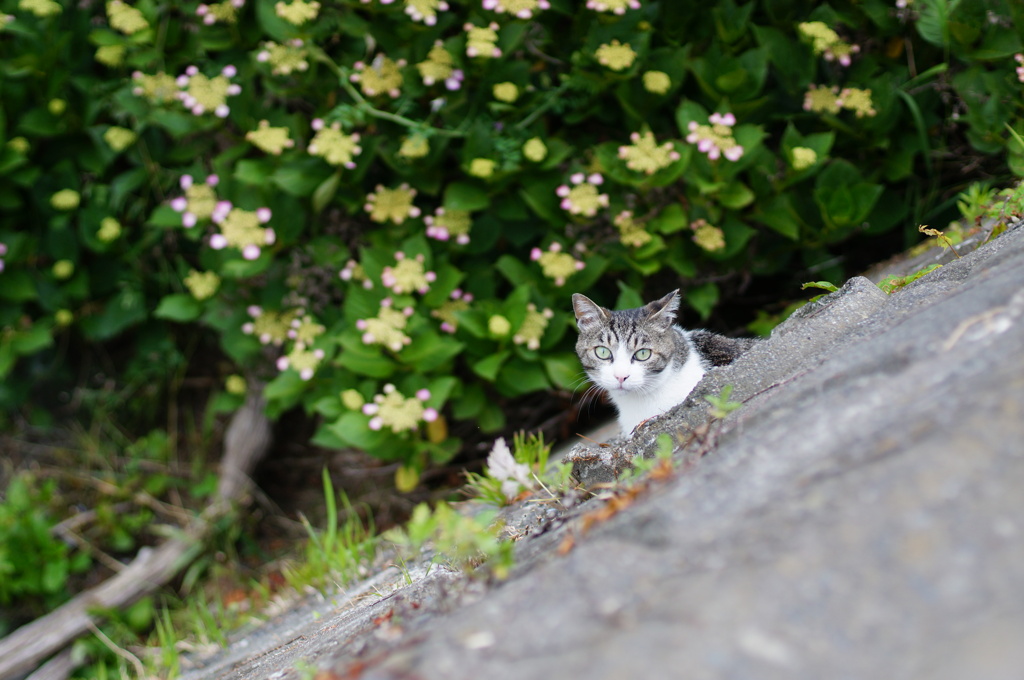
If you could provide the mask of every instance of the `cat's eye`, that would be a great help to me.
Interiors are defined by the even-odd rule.
[[[612,351],[607,347],[603,346],[599,346],[594,349],[595,354],[599,359],[606,360],[612,358]]]
[[[633,358],[638,361],[645,361],[651,357],[652,351],[648,348],[643,348],[634,353]]]

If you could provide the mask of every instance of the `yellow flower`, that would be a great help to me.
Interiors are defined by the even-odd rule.
[[[313,121],[314,129],[319,129],[307,147],[307,151],[312,155],[321,157],[332,165],[340,165],[350,169],[355,168],[354,156],[360,154],[362,149],[358,144],[360,137],[356,132],[348,136],[340,131],[340,123],[335,123],[328,127],[324,127],[320,118]]]
[[[382,306],[376,317],[368,319],[361,319],[356,322],[357,329],[363,331],[362,340],[364,344],[373,344],[382,345],[394,352],[398,352],[405,346],[411,343],[411,339],[403,331],[409,321],[406,314],[389,306]]]
[[[409,15],[414,21],[420,21],[429,26],[435,25],[437,21],[437,13],[440,11],[447,11],[449,7],[448,3],[443,0],[405,0],[405,13]]]
[[[354,389],[350,389],[344,390],[340,395],[341,402],[348,410],[360,410],[366,402],[361,393]]]
[[[47,107],[50,113],[56,116],[60,116],[66,109],[67,103],[64,99],[54,98],[49,101]]]
[[[649,175],[669,166],[680,159],[680,155],[670,141],[658,146],[653,133],[649,129],[642,135],[636,132],[630,135],[631,145],[619,147],[618,156],[625,161],[628,168],[632,170],[642,172]]]
[[[59,280],[65,280],[69,278],[73,275],[75,267],[73,262],[70,260],[64,259],[55,262],[52,268],[52,272],[55,278]]]
[[[366,96],[371,97],[385,93],[393,98],[398,98],[404,80],[400,70],[405,64],[405,60],[394,61],[380,53],[369,66],[360,62],[355,65],[357,72],[350,76],[350,80],[359,83],[362,91]]]
[[[370,213],[370,219],[379,223],[390,221],[401,225],[408,217],[416,217],[420,216],[420,210],[412,204],[417,192],[404,183],[397,188],[391,189],[378,185],[374,193],[368,194],[364,209]]]
[[[404,138],[398,153],[399,156],[410,159],[415,159],[424,157],[429,154],[430,149],[428,140],[424,135],[416,133]]]
[[[54,315],[54,320],[55,324],[61,327],[65,327],[71,324],[74,319],[73,313],[67,309],[58,309]]]
[[[828,61],[836,60],[844,66],[849,66],[851,62],[851,56],[859,52],[859,46],[848,44],[841,39],[835,31],[830,28],[823,22],[806,22],[798,25],[798,29],[802,35],[810,41],[815,55],[823,56]]]
[[[237,22],[238,10],[245,3],[239,3],[235,0],[224,0],[218,3],[200,4],[196,11],[197,15],[202,16],[204,24],[211,25],[220,22],[229,24],[233,24]]]
[[[547,155],[547,147],[540,138],[534,137],[526,141],[522,148],[523,155],[529,160],[533,162],[541,162]]]
[[[71,189],[63,189],[53,194],[50,199],[51,206],[56,209],[66,211],[74,210],[79,206],[81,197],[78,192]]]
[[[623,211],[614,218],[614,223],[620,232],[620,242],[624,245],[632,247],[640,247],[651,241],[653,237],[639,224],[633,219],[633,215],[631,211]]]
[[[235,374],[228,376],[225,380],[225,389],[230,394],[238,396],[242,396],[246,394],[247,390],[247,383],[244,377]]]
[[[174,77],[162,72],[155,75],[147,75],[136,71],[132,76],[134,85],[133,93],[138,96],[144,96],[152,102],[158,104],[163,104],[171,102],[178,98],[180,90]]]
[[[321,349],[309,349],[302,343],[296,343],[286,355],[278,359],[277,364],[278,369],[282,371],[290,368],[298,372],[301,380],[310,380],[326,353]]]
[[[497,163],[494,160],[482,158],[474,158],[470,163],[468,172],[471,175],[482,178],[487,178],[493,175]]]
[[[813,149],[805,147],[794,147],[792,150],[792,157],[791,164],[794,169],[798,171],[804,170],[814,165],[817,161],[817,154]]]
[[[429,290],[429,284],[436,280],[436,273],[429,271],[425,271],[423,254],[412,258],[406,257],[404,253],[400,251],[395,254],[396,260],[396,265],[383,267],[381,278],[382,284],[397,294],[409,293],[416,291],[422,294]]]
[[[519,95],[518,87],[513,82],[503,82],[494,85],[492,89],[494,98],[502,102],[511,103],[515,101]]]
[[[877,111],[873,107],[871,97],[872,93],[870,89],[844,88],[839,95],[839,103],[846,109],[854,111],[857,118],[861,118],[865,116],[871,117],[876,115]]]
[[[253,305],[247,311],[254,320],[243,325],[242,329],[244,333],[256,336],[262,344],[272,344],[276,346],[282,345],[287,338],[291,322],[297,316],[293,310],[283,311],[264,310]]]
[[[648,71],[643,74],[642,80],[644,88],[649,92],[656,94],[664,94],[668,92],[672,84],[669,76],[665,73],[661,71]]]
[[[106,45],[98,47],[95,53],[95,60],[100,63],[110,67],[115,67],[119,66],[123,63],[127,48],[123,45],[117,45]]]
[[[271,41],[263,43],[263,48],[257,55],[257,61],[269,63],[271,67],[271,72],[275,75],[289,75],[294,72],[303,72],[309,69],[308,52],[302,40],[294,40],[282,45]]]
[[[221,280],[219,276],[214,271],[201,272],[194,269],[185,277],[183,282],[190,293],[197,300],[202,301],[210,298],[218,291]]]
[[[373,403],[364,405],[363,412],[368,415],[372,415],[369,425],[370,429],[378,430],[385,426],[395,432],[410,431],[417,429],[421,421],[428,417],[427,412],[421,400],[415,397],[406,398],[395,389],[394,385],[389,384],[384,386],[384,394],[379,394],[374,397]],[[436,411],[431,418],[436,418]]]
[[[491,335],[498,337],[505,337],[511,330],[511,324],[506,317],[499,315],[492,315],[488,321],[488,330]]]
[[[30,147],[28,140],[25,137],[19,136],[11,138],[7,143],[7,146],[17,153],[25,155],[29,151]]]
[[[691,227],[694,231],[693,240],[698,246],[707,251],[711,252],[723,249],[725,245],[724,235],[723,231],[719,228],[709,224],[706,220],[700,219],[691,224]]]
[[[471,216],[469,211],[453,209],[446,209],[442,207],[436,210],[433,216],[425,216],[424,221],[427,225],[426,235],[444,241],[454,237],[457,243],[463,245],[469,242],[469,234],[472,224]]]
[[[527,313],[522,324],[513,338],[513,342],[517,344],[525,344],[530,351],[539,349],[540,343],[549,321],[554,315],[551,309],[538,310],[535,304],[529,303],[527,307]]]
[[[111,126],[103,135],[104,141],[116,152],[122,151],[132,145],[137,140],[137,134],[132,130],[116,126]]]
[[[232,84],[227,74],[235,71],[234,67],[225,67],[224,72],[211,78],[197,71],[194,67],[190,67],[182,78],[183,90],[181,97],[183,103],[193,114],[198,115],[207,112],[211,112],[220,117],[224,117],[228,115],[227,97],[240,93],[239,85]]]
[[[466,23],[463,27],[467,34],[466,54],[470,57],[495,58],[502,56],[502,51],[496,45],[498,38],[498,24],[493,22],[487,26],[481,27]]]
[[[193,183],[185,191],[185,196],[187,203],[187,211],[195,216],[197,220],[202,220],[210,218],[212,216],[217,203],[217,196],[212,186],[204,183]]]
[[[637,54],[628,43],[623,44],[617,40],[612,40],[610,44],[603,44],[597,50],[595,55],[599,63],[614,71],[620,71],[629,68],[635,61]]]
[[[96,235],[98,240],[105,243],[111,242],[117,239],[122,233],[122,226],[115,218],[107,216],[101,220],[100,227]]]
[[[432,85],[436,82],[445,81],[453,75],[454,69],[453,56],[443,47],[443,43],[437,41],[428,53],[425,61],[415,64],[425,85]]]
[[[63,10],[60,4],[51,0],[19,0],[18,9],[30,12],[40,18],[50,17],[60,13]]]
[[[838,113],[841,108],[841,102],[838,97],[838,87],[817,86],[812,83],[804,97],[803,108],[808,111],[815,112],[823,112],[833,114]]]
[[[308,345],[312,344],[314,340],[326,331],[325,326],[316,322],[312,316],[306,315],[300,319],[298,318],[292,320],[290,324],[292,328],[289,332],[289,337],[293,340]]]
[[[110,0],[105,7],[111,27],[127,35],[131,35],[149,28],[149,24],[140,10],[127,4],[121,0]]]
[[[251,130],[245,135],[246,140],[250,142],[265,152],[274,155],[280,155],[284,149],[294,147],[294,142],[289,136],[289,131],[287,127],[271,127],[268,120],[261,120],[256,130]]]
[[[313,20],[317,17],[321,4],[315,1],[307,2],[303,0],[294,0],[290,3],[286,3],[282,1],[277,2],[275,6],[275,11],[277,16],[297,26],[301,26],[303,24]]]
[[[586,7],[595,11],[610,12],[621,15],[625,13],[626,9],[638,9],[641,5],[639,0],[587,0]]]

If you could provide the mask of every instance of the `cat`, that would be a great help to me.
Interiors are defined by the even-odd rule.
[[[623,435],[628,436],[643,421],[666,412],[684,400],[707,372],[714,367],[729,364],[752,345],[756,340],[745,338],[733,339],[704,330],[685,330],[674,324],[679,302],[679,289],[639,308],[615,311],[601,307],[582,294],[573,294],[572,301],[579,331],[576,350],[584,370],[595,386],[606,391],[618,412],[618,421]]]

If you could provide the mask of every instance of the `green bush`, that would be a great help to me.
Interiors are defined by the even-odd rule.
[[[423,466],[450,458],[459,448],[447,424],[471,419],[490,432],[504,426],[503,401],[554,388],[572,389],[579,375],[571,344],[570,292],[596,288],[609,303],[639,303],[646,278],[683,285],[688,304],[705,318],[720,300],[716,281],[740,271],[758,278],[829,260],[849,242],[916,225],[973,177],[1024,175],[1024,149],[1010,132],[1024,129],[1021,60],[1024,7],[1010,0],[815,1],[569,0],[231,1],[204,4],[172,0],[95,3],[5,0],[0,25],[0,251],[0,400],[7,409],[24,403],[41,380],[76,379],[75,364],[54,378],[55,366],[89,343],[115,346],[140,385],[153,385],[188,361],[225,379],[219,408],[239,404],[247,383],[263,381],[271,415],[299,406],[322,417],[317,443],[360,448],[403,464],[401,480],[408,487]],[[234,366],[211,365],[210,337]]]

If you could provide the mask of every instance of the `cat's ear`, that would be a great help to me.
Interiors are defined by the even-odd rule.
[[[609,317],[609,312],[592,301],[584,295],[576,293],[572,297],[572,303],[578,327],[580,331],[585,331],[590,329],[597,325],[606,323]]]
[[[679,304],[679,291],[677,289],[658,300],[648,303],[645,308],[648,321],[667,327],[671,325],[675,319]]]

